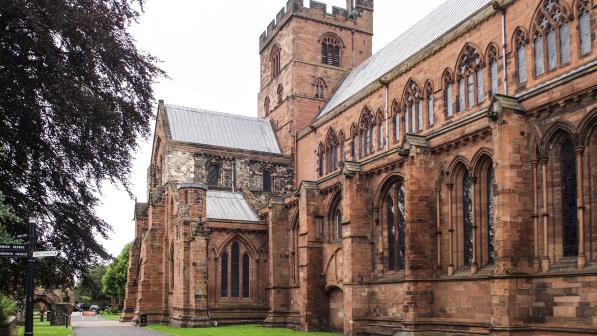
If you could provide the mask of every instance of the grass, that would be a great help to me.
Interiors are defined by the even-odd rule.
[[[121,314],[111,314],[103,313],[99,315],[99,316],[107,320],[115,321],[119,321],[121,316]]]
[[[39,316],[35,316],[34,322],[34,326],[33,330],[35,336],[72,336],[74,335],[73,331],[71,327],[66,328],[63,326],[50,326],[50,322],[46,320],[43,322],[39,322]],[[24,335],[24,327],[19,325],[18,330],[18,335]]]
[[[182,328],[164,325],[156,325],[148,325],[146,328],[175,336],[297,336],[301,335],[306,336],[321,336],[342,335],[337,333],[323,332],[313,332],[309,333],[299,332],[284,328],[268,328],[257,325],[224,326],[220,327],[202,328]]]

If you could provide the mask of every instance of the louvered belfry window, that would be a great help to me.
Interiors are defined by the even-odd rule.
[[[323,38],[321,43],[322,53],[322,63],[325,64],[339,67],[341,63],[340,60],[341,55],[340,52],[341,44],[338,38],[332,35],[328,35]]]

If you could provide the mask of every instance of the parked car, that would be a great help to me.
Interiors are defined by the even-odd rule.
[[[100,307],[97,305],[94,304],[89,307],[89,311],[93,311],[96,312],[100,310]]]
[[[75,305],[76,310],[81,312],[86,310],[90,307],[89,306],[87,303],[81,302]]]

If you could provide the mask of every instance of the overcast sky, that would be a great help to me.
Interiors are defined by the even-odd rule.
[[[160,58],[162,68],[169,74],[170,80],[163,79],[154,85],[156,101],[162,98],[166,103],[252,116],[257,116],[257,95],[259,88],[259,69],[258,38],[276,14],[285,4],[287,0],[255,0],[251,1],[233,0],[208,1],[204,0],[146,0],[145,10],[138,25],[133,26],[131,30],[138,42],[138,47]],[[409,1],[403,0],[375,0],[373,51],[379,50],[446,0]],[[112,225],[114,231],[104,245],[111,254],[117,255],[125,244],[134,239],[134,225],[133,218],[134,202],[126,192],[106,183],[101,197],[102,203],[97,209],[98,215]],[[138,201],[145,202],[147,198],[146,175],[150,160],[150,139],[142,142],[134,163],[134,170],[131,179],[133,191]],[[328,13],[333,5],[345,8],[346,0],[319,0],[328,4]]]

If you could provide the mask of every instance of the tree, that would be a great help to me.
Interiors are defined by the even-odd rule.
[[[38,285],[48,288],[73,286],[74,276],[81,276],[86,268],[108,258],[108,254],[94,236],[108,237],[110,226],[97,216],[94,209],[98,203],[99,187],[103,180],[118,184],[129,190],[128,178],[132,165],[132,156],[140,138],[149,136],[154,103],[152,85],[155,79],[166,75],[158,67],[156,58],[139,50],[127,29],[141,14],[144,0],[64,0],[56,1],[0,0],[0,132],[0,191],[5,195],[7,204],[21,221],[10,223],[5,227],[10,234],[26,232],[25,224],[31,219],[36,221],[40,235],[38,248],[60,249],[62,258],[46,258],[38,262]],[[1,258],[0,263],[0,291],[21,290],[25,270],[23,259],[17,262]]]
[[[102,279],[107,270],[107,266],[103,265],[99,265],[88,268],[89,269],[78,282],[75,288],[75,293],[76,301],[88,301],[101,300],[106,297],[102,290]]]
[[[124,295],[127,278],[127,274],[129,255],[131,244],[126,244],[118,257],[109,265],[102,279],[103,289],[103,293],[109,297],[118,299],[118,303]]]

